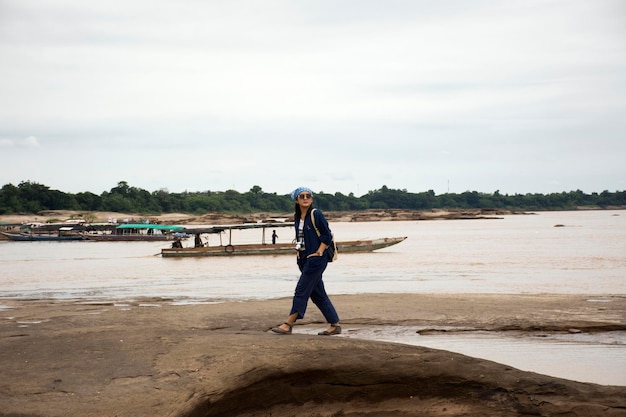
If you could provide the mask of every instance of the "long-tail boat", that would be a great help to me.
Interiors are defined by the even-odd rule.
[[[266,241],[266,230],[281,227],[293,227],[293,224],[284,222],[277,222],[273,223],[256,223],[236,225],[217,226],[201,228],[185,228],[184,232],[190,235],[196,235],[194,247],[183,247],[181,243],[175,241],[172,246],[161,250],[162,257],[189,257],[214,256],[261,255],[277,255],[288,254],[295,255],[295,243],[273,243]],[[388,247],[404,241],[407,237],[390,237],[386,238],[345,241],[336,241],[337,249],[340,255],[345,253],[368,252]],[[232,230],[257,229],[262,229],[261,243],[255,243],[233,244]],[[220,244],[211,246],[203,242],[200,236],[203,234],[220,234]],[[222,242],[221,233],[228,233],[227,243]]]

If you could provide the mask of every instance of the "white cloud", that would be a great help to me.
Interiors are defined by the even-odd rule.
[[[28,149],[36,148],[40,148],[39,142],[37,138],[32,136],[25,138],[21,139],[19,138],[15,139],[11,138],[0,138],[0,147],[7,148],[30,148]]]
[[[20,141],[20,144],[25,147],[30,148],[38,148],[41,146],[40,145],[37,138],[33,136],[29,136],[31,137],[28,137],[22,141]]]

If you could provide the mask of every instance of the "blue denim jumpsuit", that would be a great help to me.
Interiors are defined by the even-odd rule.
[[[339,317],[332,303],[325,290],[322,275],[328,265],[328,250],[321,256],[313,256],[307,259],[308,255],[316,252],[321,241],[329,246],[332,238],[328,223],[320,210],[314,210],[315,223],[320,233],[319,238],[312,223],[310,210],[305,217],[303,230],[304,234],[305,250],[298,253],[297,263],[301,273],[294,295],[290,315],[298,312],[298,319],[304,318],[309,297],[319,309],[328,323],[335,324],[339,322]],[[299,218],[295,224],[296,238],[300,220]]]

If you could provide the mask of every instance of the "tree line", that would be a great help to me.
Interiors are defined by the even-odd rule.
[[[25,181],[18,185],[6,184],[0,190],[0,214],[35,213],[48,210],[105,211],[128,213],[158,214],[180,212],[200,215],[211,212],[232,213],[274,212],[278,213],[291,212],[294,204],[289,195],[264,192],[260,186],[255,185],[249,191],[242,193],[233,190],[171,193],[164,189],[151,192],[140,188],[131,186],[125,181],[121,181],[113,188],[98,195],[91,192],[66,193],[35,182]],[[315,207],[328,211],[355,211],[373,209],[397,209],[418,210],[441,209],[503,209],[516,211],[541,210],[572,210],[582,207],[626,207],[626,191],[593,193],[587,194],[580,190],[547,194],[502,194],[498,191],[487,193],[470,191],[437,195],[431,190],[413,194],[406,190],[392,189],[385,186],[357,198],[353,193],[346,195],[339,192],[332,194],[321,192],[315,194]]]

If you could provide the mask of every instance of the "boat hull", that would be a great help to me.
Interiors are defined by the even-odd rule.
[[[48,235],[26,234],[16,234],[1,232],[0,233],[4,236],[10,240],[15,241],[69,241],[86,240],[82,235],[60,235],[62,236],[54,235]]]
[[[248,245],[233,245],[190,248],[163,248],[160,254],[164,257],[191,257],[212,256],[267,255],[295,255],[294,244],[250,244]],[[339,254],[365,252],[369,252],[391,246],[401,242],[407,237],[393,237],[368,240],[337,242],[337,246]]]

